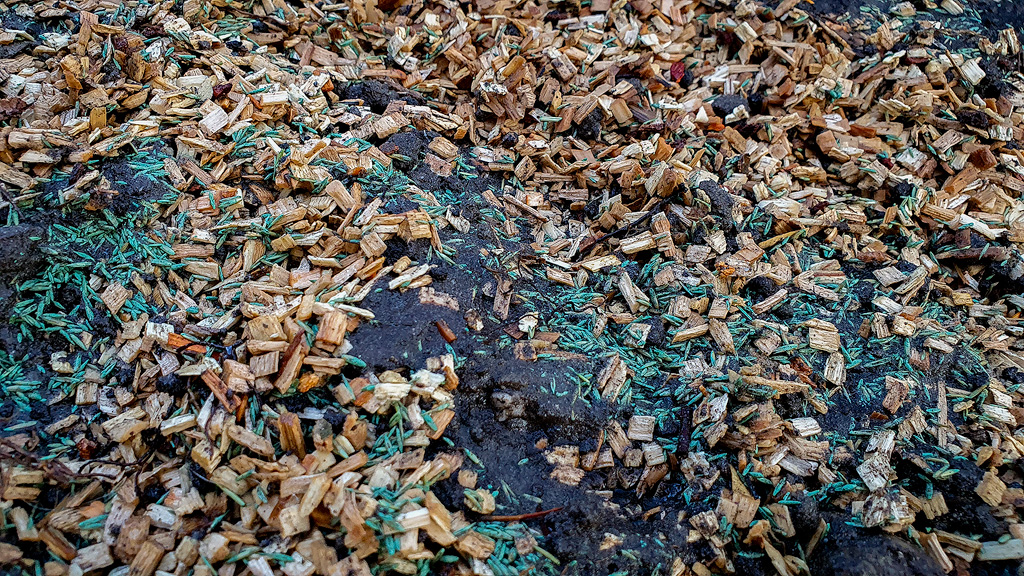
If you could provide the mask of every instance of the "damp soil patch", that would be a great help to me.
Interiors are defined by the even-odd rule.
[[[960,0],[966,9],[963,14],[953,14],[942,9],[926,11],[924,6],[919,2],[910,2],[918,11],[918,16],[926,13],[929,19],[945,22],[952,31],[941,33],[952,40],[956,38],[955,30],[964,30],[983,35],[993,35],[1002,29],[1009,27],[1019,30],[1024,26],[1024,5],[1015,0]],[[815,16],[844,21],[865,16],[884,16],[888,18],[896,17],[889,10],[896,3],[879,0],[804,0],[797,7]],[[907,21],[913,22],[913,17]]]
[[[68,205],[61,206],[61,194],[87,171],[81,164],[68,175],[58,175],[42,186],[42,194],[29,205],[4,210],[2,215],[19,223],[0,227],[0,343],[5,355],[0,368],[15,383],[0,406],[0,418],[6,418],[9,425],[35,421],[41,426],[60,420],[70,412],[70,404],[53,405],[49,402],[61,388],[69,389],[94,357],[90,349],[100,341],[112,341],[117,335],[119,323],[108,311],[88,282],[92,274],[117,278],[126,283],[139,263],[148,255],[144,229],[154,202],[165,194],[168,188],[147,172],[145,164],[155,165],[161,156],[151,147],[132,155],[102,160],[98,165],[101,180],[107,185],[89,188],[89,194]],[[51,355],[56,353],[77,369],[71,374],[58,374],[52,370]]]

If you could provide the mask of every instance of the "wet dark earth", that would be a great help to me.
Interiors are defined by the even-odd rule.
[[[452,445],[472,455],[466,465],[478,473],[478,484],[498,492],[499,514],[512,515],[557,510],[528,521],[545,534],[544,547],[567,562],[563,575],[647,574],[660,565],[664,571],[677,556],[688,564],[714,559],[706,542],[687,543],[688,517],[707,509],[703,492],[691,499],[686,481],[673,473],[646,492],[619,488],[635,484],[636,478],[620,478],[623,470],[588,473],[579,486],[568,486],[550,478],[553,468],[544,457],[545,448],[566,444],[580,447],[581,454],[596,448],[596,437],[610,419],[628,420],[634,407],[597,400],[585,402],[574,395],[576,374],[596,375],[606,363],[603,358],[521,361],[500,338],[524,314],[535,308],[516,298],[504,323],[489,314],[493,301],[483,288],[498,277],[481,263],[480,249],[496,249],[496,235],[479,212],[485,205],[480,193],[501,186],[495,179],[446,181],[435,176],[420,161],[423,148],[433,134],[400,133],[380,146],[396,146],[410,159],[399,166],[412,181],[426,189],[457,188],[462,215],[479,224],[468,235],[443,230],[442,240],[460,239],[454,265],[442,264],[432,272],[435,290],[456,296],[460,310],[420,304],[415,294],[375,293],[363,303],[377,315],[351,335],[351,343],[374,371],[414,367],[426,357],[453,352],[461,365],[455,417],[446,434]],[[899,535],[853,526],[848,511],[835,510],[825,501],[806,496],[792,514],[799,536],[793,541],[803,547],[822,521],[831,528],[807,560],[813,574],[929,575],[942,573],[928,554]],[[994,538],[1006,532],[1006,526],[973,491],[983,472],[973,463],[960,458],[955,464],[962,472],[948,480],[934,482],[932,488],[944,493],[951,512],[928,527]],[[838,398],[822,421],[827,429],[839,433],[872,425],[867,415],[880,409],[880,396],[869,402],[855,395],[849,399]],[[659,437],[679,438],[675,459],[688,455],[691,408],[678,401],[672,417],[659,423]],[[932,370],[933,381],[968,377],[973,368],[967,358],[951,358]],[[738,556],[736,570],[750,574],[775,574],[764,555]],[[777,410],[786,418],[808,415],[806,403],[785,396],[776,401]],[[462,498],[462,487],[451,481],[435,489],[446,504],[456,505]],[[853,370],[851,378],[877,380],[898,366],[881,364],[869,369]],[[706,493],[715,494],[728,487],[729,464],[725,458],[713,462],[722,479]],[[914,478],[911,450],[893,460],[901,477]],[[428,258],[429,243],[407,245],[403,254],[421,262]],[[1009,563],[989,563],[982,569],[991,574],[1015,574]],[[465,315],[472,310],[486,319],[480,332],[469,329]],[[436,327],[442,321],[459,336],[449,345]],[[769,501],[774,487],[753,484],[754,496]],[[564,288],[543,281],[535,289],[554,295]],[[837,469],[848,478],[857,477],[853,460]],[[542,307],[541,323],[558,315],[553,307]],[[917,399],[922,409],[934,408],[934,395]],[[925,484],[912,482],[905,486],[914,493],[923,493]],[[839,325],[855,339],[856,323]],[[522,249],[515,241],[501,244],[507,250]],[[804,481],[796,476],[787,479],[794,485]]]
[[[996,31],[1011,26],[1019,30],[1024,24],[1024,5],[1017,0],[963,0],[959,1],[969,10],[962,15],[952,17],[958,17],[963,21],[975,20],[977,24],[976,30],[981,33]],[[887,14],[890,8],[898,3],[878,0],[805,0],[797,6],[815,15],[827,15],[840,18],[849,17],[873,11],[879,14]],[[949,18],[950,14],[941,9],[929,10],[929,17]],[[909,3],[919,11],[927,10],[925,3],[920,0],[913,0]],[[977,14],[970,14],[971,9]],[[940,1],[933,4],[941,5]]]
[[[99,167],[100,177],[109,187],[84,196],[73,206],[62,206],[59,195],[86,173],[84,166],[70,174],[57,174],[42,186],[41,194],[28,206],[0,209],[0,219],[9,223],[0,229],[0,370],[17,364],[20,383],[24,381],[36,388],[29,400],[5,395],[0,400],[0,428],[34,422],[41,428],[66,416],[71,410],[70,402],[50,403],[61,395],[59,383],[50,367],[50,354],[67,349],[68,340],[55,330],[36,330],[24,320],[24,316],[57,315],[59,324],[81,326],[98,339],[114,339],[119,328],[99,299],[83,293],[80,280],[72,272],[86,270],[81,261],[104,262],[123,249],[112,240],[103,238],[103,233],[117,231],[137,237],[145,235],[140,225],[149,206],[166,192],[166,185],[132,167],[132,162],[157,153],[151,148],[128,157],[110,159]],[[70,362],[92,360],[91,356],[79,347],[67,355]],[[133,253],[125,258],[130,263],[140,263],[142,255]],[[44,282],[47,288],[39,288],[38,282]]]
[[[545,447],[570,444],[584,452],[595,449],[597,436],[611,418],[627,420],[634,408],[601,400],[584,401],[574,395],[576,375],[596,376],[606,359],[593,357],[528,362],[518,359],[503,336],[530,307],[514,298],[507,321],[493,318],[485,285],[497,283],[500,274],[485,267],[480,249],[529,250],[530,238],[502,239],[485,223],[483,191],[501,189],[501,179],[482,171],[477,178],[437,177],[422,160],[435,133],[404,131],[376,144],[386,153],[399,152],[407,158],[394,161],[400,175],[425,190],[452,190],[461,215],[475,224],[469,234],[442,231],[444,241],[459,240],[453,265],[435,259],[432,288],[455,297],[460,310],[421,304],[416,293],[372,292],[362,304],[377,316],[350,335],[351,344],[371,371],[421,367],[426,358],[451,353],[458,359],[460,379],[455,419],[445,434],[451,445],[472,455],[465,464],[479,474],[478,484],[500,492],[498,514],[513,515],[560,509],[529,521],[545,534],[544,547],[563,560],[562,575],[666,574],[674,556],[688,563],[710,560],[711,550],[705,542],[687,543],[688,517],[708,508],[698,500],[689,500],[685,479],[671,474],[650,491],[625,490],[615,471],[589,474],[576,488],[550,479],[552,467],[544,457]],[[852,526],[850,515],[807,496],[792,514],[802,547],[823,520],[831,528],[806,561],[813,575],[937,575],[943,573],[929,556],[903,536]],[[53,224],[76,227],[103,215],[101,211],[24,210],[18,224],[0,228],[0,349],[34,367],[37,378],[46,379],[49,353],[66,345],[55,334],[34,342],[21,338],[19,329],[7,322],[19,298],[19,284],[44,272],[53,260],[48,252]],[[973,491],[983,473],[972,461],[956,461],[960,473],[933,485],[944,494],[951,512],[933,522],[933,528],[994,538],[1006,532],[1005,525]],[[157,200],[166,190],[122,161],[106,161],[102,173],[119,193],[99,200],[117,218],[131,218],[143,204]],[[374,80],[336,88],[340,97],[363,100],[374,112],[383,112],[393,100],[419,101],[419,95]],[[977,0],[968,3],[979,15],[978,29],[982,33],[1007,26],[1024,27],[1024,1]],[[663,400],[676,416],[660,423],[659,435],[678,439],[677,459],[687,456],[691,430],[690,409],[682,397]],[[873,0],[819,0],[798,6],[818,16],[843,19],[875,8],[885,13],[890,3]],[[878,407],[856,399],[838,400],[823,424],[832,431],[849,431]],[[7,425],[30,418],[45,424],[68,412],[67,403],[20,416],[8,399],[0,407],[0,424]],[[421,263],[431,257],[428,241],[392,243],[386,256],[390,263],[404,254]],[[897,472],[912,493],[924,491],[909,452],[893,457]],[[738,557],[735,572],[753,575],[776,573],[764,555]],[[462,499],[462,487],[452,480],[436,487],[439,496],[454,509]],[[68,288],[67,310],[90,306],[102,316],[99,304]],[[1005,562],[975,566],[978,574],[1017,574],[1018,567]],[[792,418],[808,409],[799,401],[781,400],[777,409]],[[722,479],[709,493],[728,487],[729,464],[724,457],[713,462]],[[96,319],[91,322],[99,337],[114,337],[117,327]],[[934,368],[935,379],[960,378],[952,363]],[[485,320],[482,331],[471,330],[466,318],[472,310]],[[397,192],[390,200],[398,210],[416,206]],[[873,380],[890,368],[882,364],[857,376]],[[442,321],[459,337],[449,344],[437,328]],[[754,484],[755,497],[767,498],[773,488]],[[55,190],[72,182],[74,174],[50,183]],[[555,293],[561,288],[540,280],[537,288]],[[838,471],[851,478],[857,475],[852,462]],[[20,29],[19,22],[6,21],[5,26]],[[934,408],[934,397],[920,407]],[[15,46],[0,48],[0,56]],[[924,2],[911,2],[922,11]],[[782,550],[801,556],[801,550]]]
[[[518,359],[504,337],[522,315],[537,308],[514,298],[506,322],[492,316],[493,298],[484,287],[497,281],[500,271],[486,267],[480,249],[521,251],[530,238],[499,239],[481,211],[486,208],[483,191],[500,189],[502,181],[485,173],[474,179],[439,178],[424,165],[425,146],[435,134],[406,131],[379,145],[398,148],[408,160],[399,160],[400,176],[428,190],[453,190],[460,215],[478,223],[466,234],[442,230],[444,242],[459,241],[453,264],[435,260],[433,289],[455,297],[460,309],[420,304],[417,292],[373,291],[362,304],[376,314],[375,320],[364,322],[349,338],[370,371],[417,369],[427,358],[449,353],[456,357],[461,381],[456,398],[456,418],[446,431],[450,445],[470,455],[465,466],[478,473],[478,485],[498,492],[499,515],[516,515],[555,510],[529,522],[545,535],[544,547],[563,560],[563,575],[648,574],[660,566],[663,574],[676,556],[688,564],[712,561],[712,549],[702,540],[689,544],[687,518],[708,508],[707,497],[728,488],[729,464],[725,458],[712,462],[721,479],[705,493],[693,491],[678,474],[671,474],[649,490],[623,489],[637,481],[620,475],[640,473],[618,470],[589,473],[577,487],[553,481],[544,449],[564,444],[578,446],[583,453],[596,448],[596,438],[611,418],[627,421],[635,407],[575,396],[577,375],[595,376],[607,361],[587,356],[529,362]],[[931,575],[940,573],[930,557],[903,537],[849,525],[852,516],[812,497],[805,497],[792,516],[799,535],[794,541],[803,547],[823,520],[831,529],[806,560],[813,574]],[[46,269],[50,225],[79,226],[97,214],[81,211],[46,217],[41,213],[25,213],[26,223],[0,228],[0,289],[15,293],[18,283]],[[951,512],[934,522],[934,528],[994,538],[1007,530],[973,491],[982,473],[971,461],[955,462],[961,473],[933,486],[944,493]],[[161,195],[163,190],[140,179],[124,165],[110,162],[106,175],[131,194],[107,199],[108,209],[127,216]],[[673,416],[659,423],[658,437],[678,438],[677,459],[688,455],[691,409],[682,398],[668,400]],[[865,424],[865,415],[878,407],[855,398],[837,401],[823,423],[831,431],[845,431]],[[20,341],[7,324],[0,333],[8,349],[32,354],[40,366],[57,343]],[[390,262],[404,255],[423,263],[431,258],[429,241],[391,244],[387,256]],[[738,556],[735,570],[752,575],[775,573],[765,555]],[[458,508],[463,488],[452,480],[435,488],[445,504]],[[775,403],[785,418],[806,414],[807,405],[784,397]],[[67,415],[67,402],[27,415],[43,423]],[[900,477],[915,478],[910,451],[893,459]],[[294,411],[327,398],[290,397],[285,403]],[[1013,566],[990,563],[983,567],[986,574],[1013,574]],[[966,362],[936,366],[935,378],[954,378],[952,367]],[[532,288],[555,295],[563,288],[536,280]],[[415,205],[398,193],[388,196],[398,210]],[[754,496],[769,500],[773,487],[753,484]],[[437,326],[443,321],[458,337],[448,344]],[[885,365],[858,374],[869,379],[885,375]],[[471,330],[466,317],[483,317],[483,329]],[[542,322],[558,315],[554,306],[542,307]],[[852,462],[837,469],[848,477],[857,477]],[[905,487],[919,494],[925,486],[911,482]],[[0,300],[8,314],[14,297]],[[1,413],[17,418],[17,411],[0,407]],[[368,90],[375,94],[386,92],[379,86]],[[781,549],[785,554],[800,554],[800,550]],[[852,322],[843,330],[855,331]]]

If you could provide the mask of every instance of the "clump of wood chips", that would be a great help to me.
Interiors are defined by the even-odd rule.
[[[834,510],[850,524],[906,538],[941,571],[968,573],[973,562],[1018,563],[1024,558],[1024,344],[1020,322],[1024,268],[1024,92],[1019,31],[1007,26],[955,44],[963,3],[899,3],[891,12],[837,21],[811,16],[799,3],[708,0],[545,2],[348,2],[10,2],[0,17],[0,205],[12,235],[44,256],[2,269],[12,351],[0,357],[6,399],[23,414],[0,438],[0,506],[5,516],[0,564],[36,574],[310,575],[559,573],[558,562],[527,523],[557,514],[562,505],[499,517],[501,478],[477,483],[478,457],[444,436],[457,413],[463,341],[511,351],[519,362],[576,367],[566,380],[582,413],[613,414],[591,438],[560,437],[553,428],[537,444],[547,478],[597,495],[638,525],[660,518],[685,536],[651,536],[664,551],[663,574],[734,573],[749,558],[783,576],[829,569],[830,523],[792,519],[803,502]],[[368,299],[408,293],[431,310],[457,311],[465,323],[432,322],[448,353],[402,358],[392,370],[365,363],[352,335],[380,322]],[[599,553],[642,564],[615,533],[600,533]],[[992,522],[983,529],[949,519],[955,507],[981,510]],[[471,298],[435,288],[448,274],[464,274]],[[491,399],[513,419],[530,423],[529,409]],[[30,377],[43,364],[49,387]]]

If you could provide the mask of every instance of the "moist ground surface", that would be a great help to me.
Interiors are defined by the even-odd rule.
[[[135,561],[127,517],[162,557],[185,538],[213,547],[222,532],[234,538],[204,572],[285,567],[321,543],[340,561],[357,556],[350,534],[371,534],[374,544],[358,557],[369,573],[540,573],[573,575],[714,573],[932,575],[946,573],[922,541],[942,532],[989,544],[1018,539],[1024,459],[1018,455],[1022,370],[992,351],[1016,352],[1022,288],[1018,231],[999,227],[1019,215],[1017,143],[991,136],[1020,116],[1021,54],[981,53],[977,42],[1024,25],[1024,4],[976,0],[962,16],[923,9],[905,22],[914,35],[924,20],[943,23],[937,43],[977,62],[986,77],[969,87],[952,65],[927,81],[942,99],[921,103],[914,74],[879,79],[886,107],[819,82],[808,106],[778,85],[751,90],[711,79],[716,58],[742,57],[736,29],[704,30],[730,9],[703,1],[699,16],[671,23],[707,35],[699,59],[669,41],[655,54],[649,37],[623,48],[623,38],[666,33],[643,1],[623,5],[604,45],[587,35],[592,6],[516,5],[517,22],[535,22],[536,30],[506,23],[492,3],[431,7],[446,20],[471,11],[474,29],[436,43],[432,17],[406,29],[421,3],[359,15],[360,7],[278,5],[262,18],[233,6],[194,11],[194,2],[168,4],[154,21],[97,8],[92,36],[79,38],[83,14],[9,9],[3,28],[27,32],[0,46],[0,60],[42,58],[34,67],[7,62],[4,74],[51,70],[44,84],[68,92],[81,58],[100,58],[87,87],[47,109],[23,91],[0,107],[4,142],[18,129],[76,133],[34,148],[47,162],[22,161],[23,148],[3,153],[33,184],[0,197],[0,372],[6,380],[0,404],[4,470],[45,470],[38,497],[9,499],[43,530],[59,530],[73,552],[118,541],[104,570]],[[858,57],[858,84],[872,81],[877,60],[911,47],[911,34],[887,48],[870,39],[889,3],[821,0],[797,5],[848,44],[819,33],[814,65]],[[333,471],[359,476],[308,511],[314,525],[282,537],[283,480]],[[255,366],[253,346],[289,358],[304,346],[344,365],[327,372],[303,367],[279,386],[287,362],[227,394],[217,387],[232,362]],[[4,524],[0,538],[10,573],[66,573],[77,557]],[[400,542],[395,516],[421,510],[429,493],[457,516],[459,544],[440,545],[423,533]],[[983,144],[999,155],[984,179],[1007,186],[987,196],[932,205]],[[392,398],[381,391],[447,359],[459,383],[438,394]],[[576,72],[539,45],[525,51],[531,71],[519,77],[510,56],[546,25],[566,27],[559,41]],[[891,432],[900,436],[887,458],[884,489],[867,491],[862,468],[870,442]],[[297,456],[337,437],[318,457],[350,462],[353,425],[364,426],[369,463],[343,472]],[[612,455],[610,432],[635,418],[653,418],[651,435]],[[242,114],[227,133],[198,126],[197,101]],[[1018,560],[968,562],[956,556],[958,574],[1019,574]],[[430,265],[428,285],[388,287],[397,273],[379,267]],[[321,316],[340,310],[345,317],[344,346],[323,345]],[[435,80],[485,55],[501,75]],[[831,353],[806,344],[815,322],[825,322],[844,345]],[[165,526],[157,514],[181,503],[183,488],[194,488],[200,503]],[[729,495],[743,494],[759,524],[732,525]],[[904,504],[867,527],[864,508],[884,495]],[[673,247],[626,251],[623,242],[654,230]],[[406,481],[424,459],[446,466],[443,481]],[[116,154],[88,147],[134,130],[146,134]],[[964,132],[962,158],[935,152],[938,135]],[[686,339],[675,336],[710,318],[729,334]],[[473,534],[502,542],[494,557],[461,547]],[[443,435],[409,449],[404,439],[423,440],[446,410],[455,412]],[[931,501],[938,493],[948,510],[932,518],[906,502]],[[988,503],[977,487],[1002,477],[1003,501]],[[164,434],[160,423],[191,413],[204,421]],[[198,462],[210,443],[222,442],[227,465]],[[939,160],[921,167],[902,155],[912,143]],[[814,473],[779,466],[779,442]],[[298,415],[301,451],[281,430],[287,414]],[[102,296],[117,284],[132,294],[113,312]],[[358,493],[360,508],[327,512],[341,493]],[[493,495],[497,508],[483,512],[469,492],[478,488]],[[761,45],[753,61],[783,67],[784,58]],[[102,100],[92,115],[73,104],[84,92]],[[158,325],[180,338],[161,346],[146,330]],[[684,170],[668,191],[654,193],[658,176]],[[919,322],[909,337],[889,333],[903,317]],[[638,57],[610,63],[599,53],[610,47]],[[122,110],[119,101],[147,89],[145,104]],[[821,426],[806,439],[794,437],[794,421]],[[141,429],[116,440],[115,416]],[[840,384],[824,377],[837,357],[846,377]],[[239,428],[270,444],[242,448]],[[909,387],[894,409],[889,396],[895,380]],[[784,286],[784,304],[754,311]],[[259,318],[284,324],[257,339]],[[896,175],[870,187],[862,178],[886,170]],[[427,221],[431,234],[409,239],[407,229]],[[904,54],[885,66],[926,66]],[[389,44],[411,32],[423,37],[405,47]],[[402,114],[395,131],[376,124]],[[419,545],[422,558],[394,560]],[[349,206],[337,186],[361,196]],[[425,78],[406,57],[432,67]],[[761,250],[753,266],[738,254]],[[567,466],[556,449],[576,450]],[[384,237],[380,253],[363,239]],[[145,338],[141,353],[120,353]],[[616,264],[584,267],[602,256]],[[845,148],[825,146],[838,133]],[[906,279],[923,270],[920,287]]]

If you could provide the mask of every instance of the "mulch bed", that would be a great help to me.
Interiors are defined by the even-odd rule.
[[[8,2],[0,18],[0,337],[0,566],[13,574],[245,575],[514,574],[1013,574],[1024,559],[1024,281],[1024,67],[1015,9],[955,0],[862,4],[840,16],[830,3],[699,0],[558,2],[377,0],[341,2]]]

